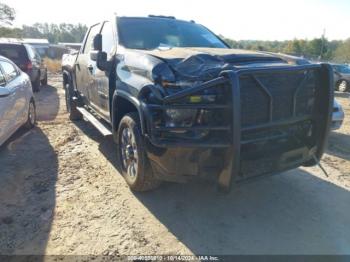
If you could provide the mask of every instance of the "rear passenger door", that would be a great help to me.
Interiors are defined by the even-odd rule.
[[[95,36],[99,33],[101,28],[101,24],[99,23],[92,26],[89,31],[88,35],[86,36],[84,44],[79,54],[75,65],[76,71],[76,84],[78,90],[82,96],[84,103],[90,105],[90,100],[93,100],[92,93],[90,87],[93,84],[94,80],[92,76],[93,73],[96,68],[96,63],[90,59],[90,52],[93,48],[93,40]]]

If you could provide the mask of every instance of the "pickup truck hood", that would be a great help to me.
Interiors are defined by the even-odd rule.
[[[268,64],[285,63],[285,61],[278,57],[268,54],[250,51],[234,49],[212,48],[173,48],[165,50],[161,50],[143,51],[147,54],[155,57],[164,61],[176,74],[182,78],[198,78],[209,79],[217,76],[220,71],[227,69],[232,69],[233,66],[241,66],[249,63],[251,67],[254,64],[264,65]]]
[[[262,53],[251,51],[235,49],[217,48],[173,48],[164,50],[157,49],[150,51],[144,51],[144,52],[159,58],[170,60],[168,59],[184,59],[193,56],[202,54],[230,59],[246,57],[249,58],[257,58],[266,59],[277,58],[269,54]]]
[[[271,54],[235,49],[211,48],[168,48],[170,49],[142,50],[136,50],[126,49],[124,55],[125,66],[133,69],[134,73],[139,72],[145,75],[149,75],[152,80],[156,79],[157,75],[162,78],[166,73],[168,80],[208,80],[217,76],[221,71],[231,69],[235,67],[252,66],[269,66],[279,64],[286,64],[287,62],[279,57]],[[170,77],[171,73],[174,76]]]

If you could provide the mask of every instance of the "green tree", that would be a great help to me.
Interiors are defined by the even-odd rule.
[[[300,43],[300,41],[296,39],[295,39],[291,41],[288,41],[288,43],[284,51],[286,53],[294,54],[298,55],[302,54],[302,49]]]
[[[308,42],[307,47],[307,54],[314,58],[323,58],[326,52],[327,52],[327,48],[326,43],[325,45],[326,40],[321,38],[316,38]]]
[[[7,5],[2,3],[0,3],[0,23],[3,24],[12,24],[12,23],[15,19],[15,14],[16,16],[15,10]]]
[[[21,38],[22,36],[22,29],[18,28],[12,28],[4,27],[0,27],[0,37],[17,38]]]
[[[340,63],[350,63],[350,38],[349,38],[338,46],[334,53],[334,60]]]
[[[23,25],[22,33],[22,37],[25,38],[41,38],[45,37],[43,35],[36,27]]]
[[[65,42],[69,42],[78,43],[82,41],[85,34],[87,30],[87,26],[82,24],[76,24],[78,25],[64,23],[58,24],[36,23],[30,26],[23,26],[22,37],[31,38],[46,38],[51,43]]]

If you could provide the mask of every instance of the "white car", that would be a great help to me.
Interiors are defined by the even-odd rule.
[[[36,121],[36,116],[35,103],[29,76],[23,72],[10,60],[4,57],[0,56],[0,146],[16,131],[23,126],[29,129],[35,125]]]

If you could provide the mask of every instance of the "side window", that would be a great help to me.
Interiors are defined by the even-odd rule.
[[[93,42],[93,38],[99,33],[100,29],[100,24],[95,24],[97,25],[92,26],[87,37],[85,44],[83,53],[86,54],[88,54],[92,49]]]
[[[1,61],[0,63],[5,75],[8,80],[8,81],[12,81],[14,79],[18,76],[18,72],[16,68],[13,64],[10,63],[5,61]]]
[[[6,84],[6,80],[4,75],[0,69],[0,86],[5,86]]]
[[[114,46],[114,39],[113,30],[111,22],[105,22],[102,31],[102,51],[106,52],[108,56],[109,56]]]
[[[34,51],[32,47],[28,45],[29,46],[26,46],[27,51],[30,59],[32,60],[35,58],[35,54]]]
[[[41,61],[41,57],[35,48],[33,47],[34,56],[36,60]]]

